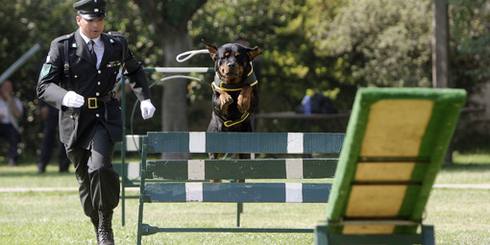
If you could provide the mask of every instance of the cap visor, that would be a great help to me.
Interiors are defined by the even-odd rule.
[[[79,14],[83,19],[88,20],[93,20],[98,18],[102,18],[106,16],[103,14]]]

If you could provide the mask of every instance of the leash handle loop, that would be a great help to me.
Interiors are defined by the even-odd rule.
[[[194,56],[194,55],[199,54],[208,54],[209,52],[209,50],[207,49],[201,49],[199,50],[193,50],[185,52],[182,53],[176,56],[176,61],[180,63],[186,61]]]

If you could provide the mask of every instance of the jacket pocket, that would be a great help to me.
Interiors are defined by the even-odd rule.
[[[111,99],[110,101],[105,104],[105,119],[108,124],[118,126],[122,126],[122,120],[121,109],[119,101],[115,99]]]

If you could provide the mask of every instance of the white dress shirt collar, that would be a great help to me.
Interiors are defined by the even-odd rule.
[[[95,46],[100,46],[102,45],[100,35],[96,38],[95,39],[91,39],[85,35],[83,33],[80,29],[79,32],[82,38],[87,45],[89,41],[92,40],[95,42]]]
[[[104,44],[100,37],[101,37],[100,34],[98,38],[92,39],[95,43],[94,46],[94,50],[96,54],[97,61],[96,64],[96,68],[99,69],[102,59],[104,52]],[[79,30],[79,32],[85,43],[88,44],[88,43],[91,39],[86,36]]]

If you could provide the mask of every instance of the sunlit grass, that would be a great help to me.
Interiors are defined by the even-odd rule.
[[[72,191],[14,193],[0,192],[0,244],[96,244],[93,230],[88,218],[83,215],[76,189],[77,185],[73,170],[67,174],[58,174],[56,166],[50,165],[46,174],[38,175],[34,164],[16,167],[0,166],[0,189],[49,187],[56,188],[71,188]],[[428,203],[425,223],[435,225],[437,244],[490,244],[490,220],[487,216],[490,212],[490,190],[434,189]],[[172,227],[234,227],[236,219],[236,204],[216,204],[185,203],[181,204],[145,204],[145,222],[159,226]],[[245,212],[242,217],[242,227],[314,227],[325,215],[326,204],[245,204]],[[181,233],[158,234],[144,237],[144,244],[313,244],[314,239],[312,234],[279,234]],[[490,159],[490,154],[455,155],[458,164],[443,167],[435,183],[444,184],[473,184],[490,183],[490,164],[485,164],[486,159]],[[115,210],[114,223],[117,244],[134,244],[136,239],[137,199],[127,199],[126,227],[121,227],[120,214],[120,206]]]

